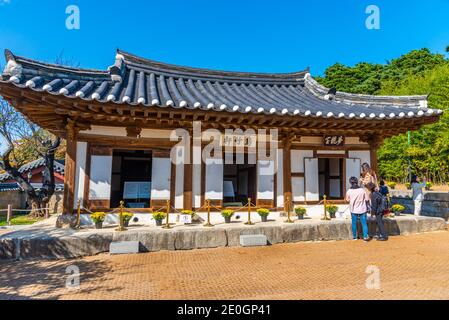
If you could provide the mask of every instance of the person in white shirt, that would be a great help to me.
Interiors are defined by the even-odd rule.
[[[415,216],[419,216],[421,215],[422,203],[424,199],[423,190],[423,188],[425,188],[427,184],[426,178],[424,178],[422,184],[419,178],[415,175],[413,175],[412,178],[411,183],[411,187],[413,192],[414,208],[415,206],[414,214]]]

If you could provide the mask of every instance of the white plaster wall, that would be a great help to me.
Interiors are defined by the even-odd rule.
[[[112,162],[112,156],[95,156],[95,155],[91,157],[90,183],[89,194],[89,200],[109,200],[111,193],[111,184]]]
[[[283,177],[283,149],[278,149],[277,154],[277,207],[282,207],[284,206],[284,202]]]
[[[291,165],[292,173],[304,173],[304,159],[307,158],[312,158],[313,156],[313,150],[291,150]]]
[[[370,155],[370,151],[368,150],[364,151],[349,151],[349,158],[356,158],[360,159],[362,164],[365,163],[367,163],[371,165]]]
[[[305,181],[303,177],[293,177],[292,180],[292,191],[293,201],[297,202],[301,202],[305,201],[305,189],[304,187]]]
[[[183,209],[184,203],[184,162],[181,160],[184,156],[184,147],[178,145],[177,150],[178,152],[176,153],[177,157],[177,161],[174,163],[177,163],[176,168],[175,194],[175,203],[174,205],[176,209]]]
[[[83,134],[94,135],[112,136],[123,137],[127,137],[127,132],[125,127],[100,126],[93,125],[90,130],[82,131]],[[147,129],[142,129],[141,134],[141,138],[163,138],[170,139],[171,130]]]
[[[92,130],[82,131],[83,134],[94,135],[113,136],[126,137],[127,135],[126,128],[124,127],[119,127],[99,126],[93,125],[92,124],[91,129]]]
[[[87,146],[87,142],[77,142],[76,166],[75,187],[75,193],[74,197],[75,201],[74,204],[74,208],[77,208],[77,201],[80,200],[83,202],[85,185],[85,174],[86,164]]]
[[[141,133],[141,137],[144,138],[161,138],[170,139],[170,135],[171,137],[172,130],[166,130],[148,129],[142,129]]]
[[[260,200],[274,200],[274,179],[275,165],[275,161],[272,160],[268,161],[264,161],[260,160],[262,161],[258,161],[257,167],[258,177],[258,189],[257,198]]]
[[[306,158],[305,161],[305,191],[306,201],[319,201],[319,184],[318,163],[318,159]]]
[[[350,185],[349,180],[352,176],[353,177],[359,178],[361,174],[361,163],[362,163],[360,159],[353,158],[347,159],[346,160],[346,164],[345,162],[346,170],[346,175],[345,180],[346,186],[346,190],[349,190],[351,186]]]
[[[171,162],[170,158],[153,158],[152,169],[152,179],[151,200],[170,200],[170,193],[171,171]]]
[[[218,159],[205,159],[205,164],[206,168],[205,172],[206,176],[205,187],[205,200],[223,200],[223,172],[224,168],[222,159],[216,160]]]

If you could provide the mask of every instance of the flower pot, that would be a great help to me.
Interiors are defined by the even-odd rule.
[[[330,213],[330,217],[331,219],[335,219],[336,217],[336,213]]]
[[[267,222],[268,220],[268,216],[261,216],[261,221],[263,222]]]
[[[224,220],[225,218],[225,223],[231,223],[231,217],[225,217]]]
[[[98,229],[102,229],[103,227],[103,222],[95,222],[95,228]]]
[[[162,220],[155,220],[156,224],[156,226],[162,226]]]
[[[300,220],[304,220],[304,215],[297,215],[298,219]]]
[[[402,214],[402,212],[395,212],[394,215],[397,216],[401,216]]]
[[[129,227],[129,223],[130,221],[129,220],[125,220],[124,223],[124,227]]]

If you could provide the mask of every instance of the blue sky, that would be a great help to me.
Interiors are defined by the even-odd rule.
[[[183,65],[230,70],[270,72],[290,72],[300,70],[310,66],[312,74],[320,76],[326,67],[337,62],[352,65],[361,61],[382,63],[414,49],[429,47],[432,51],[443,53],[449,42],[449,0],[416,1],[388,0],[347,0],[331,1],[281,0],[271,1],[235,0],[132,1],[93,0],[68,1],[0,0],[0,50],[8,48],[18,55],[51,62],[63,51],[64,57],[87,68],[104,69],[113,63],[116,47],[151,59]],[[372,4],[379,6],[381,22],[380,30],[369,30],[365,27],[366,7]],[[69,30],[65,27],[66,9],[68,5],[76,5],[80,8],[81,30]],[[0,63],[5,63],[2,56]]]

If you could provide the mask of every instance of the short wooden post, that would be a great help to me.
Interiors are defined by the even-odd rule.
[[[290,199],[288,196],[286,199],[286,202],[285,206],[287,210],[287,221],[286,219],[285,223],[294,223],[294,222],[291,218],[291,208]]]
[[[81,221],[79,220],[81,220],[80,216],[81,212],[81,201],[82,200],[78,199],[77,204],[77,214],[76,229],[79,229],[80,227]]]
[[[119,219],[119,227],[115,230],[120,232],[128,230],[124,227],[123,215],[124,203],[124,202],[125,201],[120,201]]]
[[[7,215],[7,220],[6,220],[8,225],[11,226],[12,214],[13,216],[12,205],[10,204],[8,204]]]
[[[215,225],[211,224],[211,209],[210,200],[206,200],[207,216],[207,223],[203,225],[205,226],[203,227],[212,227]]]
[[[249,198],[248,201],[248,221],[244,224],[247,225],[253,225],[255,224],[251,222],[251,200],[253,199]]]
[[[327,196],[325,195],[323,196],[324,210],[324,218],[322,220],[328,221],[326,220],[331,220],[331,219],[327,217]]]
[[[170,200],[167,200],[166,205],[167,209],[166,210],[166,225],[162,227],[165,229],[171,229],[171,227],[169,221],[170,208],[171,204]]]

